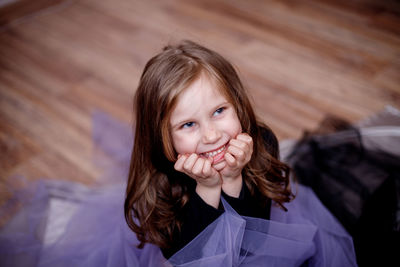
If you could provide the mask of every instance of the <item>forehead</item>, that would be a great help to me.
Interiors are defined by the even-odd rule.
[[[200,75],[197,79],[181,92],[177,98],[176,104],[171,114],[171,124],[175,123],[179,120],[183,120],[187,117],[195,116],[196,114],[205,110],[214,108],[220,104],[224,102],[228,102],[228,100],[224,94],[224,90],[220,88],[214,80],[205,75]]]

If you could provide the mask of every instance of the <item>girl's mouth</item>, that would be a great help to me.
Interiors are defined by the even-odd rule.
[[[207,158],[211,158],[213,159],[212,163],[213,165],[224,160],[224,156],[227,146],[226,144],[221,147],[215,150],[208,152],[202,153],[203,156]]]

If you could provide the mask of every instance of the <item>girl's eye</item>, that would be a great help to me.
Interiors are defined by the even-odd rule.
[[[218,108],[213,114],[213,116],[215,116],[222,113],[225,109],[224,107],[220,107],[222,108]]]
[[[188,122],[184,124],[183,123],[182,128],[189,128],[194,126],[194,122]]]

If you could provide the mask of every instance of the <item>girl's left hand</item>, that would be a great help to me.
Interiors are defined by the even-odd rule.
[[[226,163],[226,165],[220,172],[224,183],[232,180],[236,180],[237,178],[241,177],[241,173],[244,166],[250,161],[253,151],[253,141],[251,136],[245,133],[240,133],[235,139],[231,139],[227,150],[224,156]]]

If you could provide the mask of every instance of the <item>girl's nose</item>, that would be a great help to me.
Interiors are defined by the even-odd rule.
[[[213,143],[217,142],[220,138],[221,136],[221,132],[214,128],[215,127],[209,126],[205,129],[204,128],[203,137],[203,143]]]

